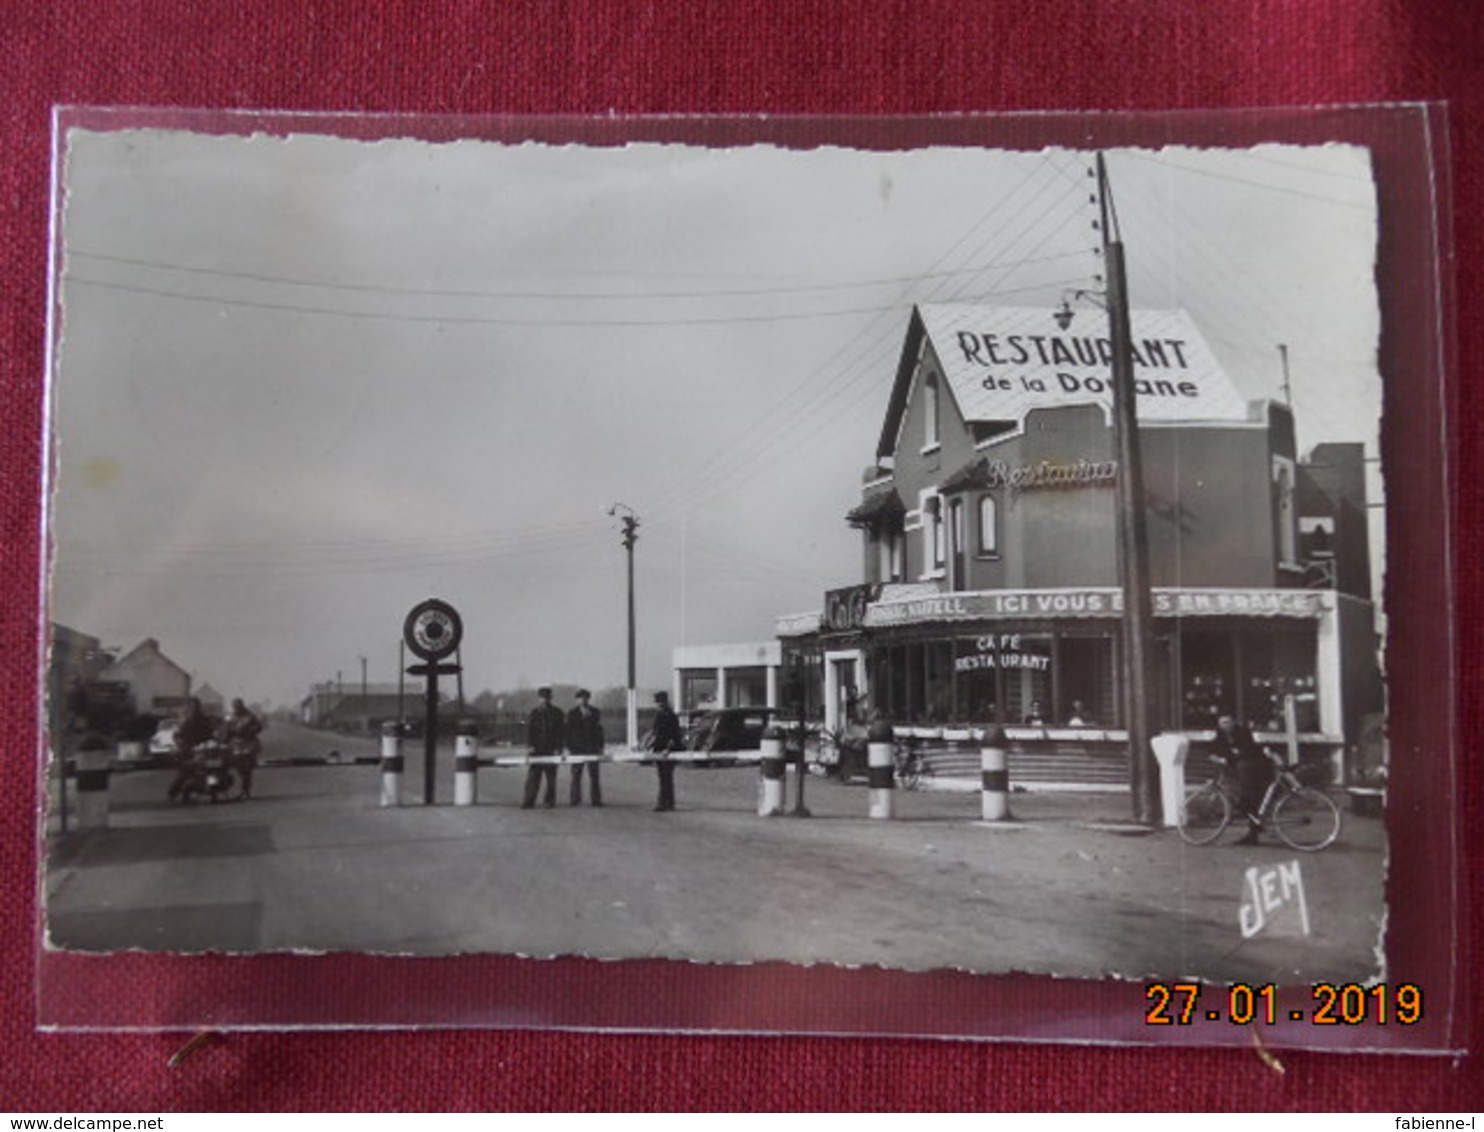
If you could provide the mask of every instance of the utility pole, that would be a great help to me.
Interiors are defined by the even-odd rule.
[[[618,502],[607,511],[611,517],[622,511],[626,513],[621,516],[623,528],[622,544],[626,550],[627,562],[627,671],[626,732],[628,749],[635,750],[638,746],[638,714],[636,679],[636,636],[634,562],[634,549],[638,539],[639,517],[629,506]]]
[[[1117,529],[1124,618],[1125,715],[1130,743],[1130,783],[1134,820],[1151,826],[1160,820],[1159,781],[1152,750],[1152,699],[1154,650],[1145,497],[1131,345],[1132,337],[1124,255],[1103,154],[1097,154],[1096,166],[1107,283],[1107,303],[1112,363],[1113,434],[1119,464]]]

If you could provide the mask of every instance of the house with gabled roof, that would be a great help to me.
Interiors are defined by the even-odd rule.
[[[812,699],[831,729],[845,720],[847,702],[869,705],[894,722],[1122,727],[1122,618],[1116,497],[1122,486],[1111,424],[1110,346],[1100,318],[1073,330],[1047,309],[928,303],[911,313],[874,457],[847,521],[861,532],[862,575],[825,594],[820,610],[779,619],[784,668],[816,674]],[[1295,727],[1315,743],[1344,744],[1381,700],[1370,576],[1362,444],[1325,444],[1301,459],[1289,405],[1245,398],[1184,311],[1134,311],[1131,320],[1156,635],[1155,716],[1161,729],[1202,730],[1228,712],[1264,731]]]

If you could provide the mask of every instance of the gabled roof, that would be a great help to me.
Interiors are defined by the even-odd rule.
[[[126,654],[113,663],[109,668],[114,668],[127,665],[142,654],[151,652],[168,665],[189,679],[189,673],[177,663],[164,654],[156,638],[147,638]]]
[[[953,303],[919,305],[913,309],[877,451],[878,459],[892,455],[920,358],[930,345],[964,420],[972,426],[995,423],[1018,424],[1034,409],[1093,403],[1110,409],[1110,348],[1104,315],[1086,311],[1075,326],[1062,330],[1047,308],[994,307]],[[1140,419],[1160,421],[1246,421],[1247,402],[1215,358],[1197,327],[1184,311],[1131,311],[1132,342]]]

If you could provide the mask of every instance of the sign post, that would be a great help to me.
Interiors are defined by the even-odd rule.
[[[429,599],[412,608],[404,622],[404,640],[408,648],[425,662],[407,667],[408,674],[425,676],[424,765],[424,805],[430,805],[435,801],[438,680],[439,675],[452,675],[461,672],[461,665],[439,663],[458,650],[463,633],[461,617],[453,607],[438,599]]]

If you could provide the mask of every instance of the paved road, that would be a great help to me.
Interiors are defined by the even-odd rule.
[[[756,769],[678,771],[679,810],[654,814],[655,774],[649,767],[604,767],[605,808],[568,808],[564,768],[557,809],[520,810],[521,770],[482,770],[477,806],[452,806],[452,751],[439,754],[439,805],[421,805],[420,743],[409,743],[403,807],[379,807],[380,770],[349,761],[376,753],[376,744],[275,724],[266,736],[269,758],[341,752],[342,765],[262,767],[248,804],[172,806],[164,800],[168,771],[115,774],[110,829],[55,837],[47,887],[53,944],[76,950],[350,950],[413,954],[477,952],[683,958],[726,962],[771,959],[915,969],[948,968],[1288,982],[1371,977],[1382,918],[1384,857],[1380,822],[1350,816],[1338,845],[1307,857],[1275,846],[1189,848],[1170,832],[1134,835],[1089,826],[1127,819],[1127,800],[1118,795],[1016,794],[1010,825],[983,824],[977,793],[897,792],[895,821],[869,820],[867,788],[810,777],[805,790],[812,818],[760,818]],[[1298,859],[1311,931],[1304,936],[1292,901],[1249,940],[1239,930],[1250,866],[1271,899],[1283,892],[1276,866]]]

